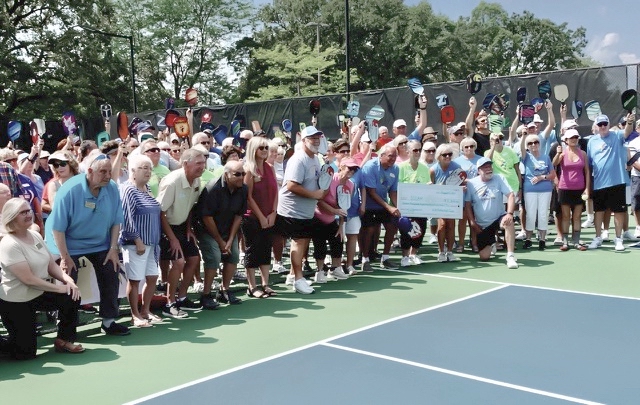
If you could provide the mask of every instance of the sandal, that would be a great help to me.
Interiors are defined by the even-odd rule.
[[[477,245],[473,245],[472,247],[472,251],[475,253],[478,253],[479,251],[479,249]]]
[[[132,323],[134,327],[143,328],[151,327],[152,326],[151,322],[147,319],[141,318],[137,318],[133,317],[132,319]]]
[[[458,253],[463,253],[464,251],[464,246],[460,245],[459,245],[455,248],[455,252]]]
[[[63,353],[69,353],[76,354],[84,352],[86,350],[79,344],[75,344],[71,342],[58,338],[54,342],[54,347],[56,352]]]
[[[586,251],[588,249],[587,246],[581,243],[578,243],[574,245],[574,247],[575,249],[581,251]]]
[[[263,291],[266,296],[267,297],[276,296],[279,294],[271,288],[270,289],[269,285],[263,285],[262,288]]]
[[[565,243],[564,242],[560,248],[560,251],[567,251],[569,250],[569,246]]]
[[[246,291],[247,296],[255,298],[265,298],[269,295],[265,295],[265,293],[261,290],[258,288],[253,289],[249,288],[247,288],[247,293]]]
[[[150,313],[146,318],[147,321],[152,324],[158,323],[162,323],[164,319],[152,313]]]

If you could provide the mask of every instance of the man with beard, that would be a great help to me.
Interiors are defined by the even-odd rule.
[[[515,209],[515,202],[514,193],[502,176],[493,176],[492,160],[483,156],[477,163],[479,176],[467,181],[467,191],[465,195],[465,211],[469,219],[470,227],[476,231],[480,260],[485,261],[490,260],[493,246],[496,242],[496,233],[501,227],[505,232],[505,239],[507,246],[507,255],[506,260],[508,269],[518,269],[518,264],[514,255],[515,237],[515,230],[513,218],[513,213]],[[507,211],[505,212],[503,200],[507,196]]]

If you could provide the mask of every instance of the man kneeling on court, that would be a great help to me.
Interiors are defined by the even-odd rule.
[[[496,233],[500,227],[505,230],[505,239],[507,246],[507,255],[506,260],[508,268],[513,269],[519,268],[514,254],[515,234],[513,215],[515,207],[515,198],[512,190],[506,181],[501,175],[493,176],[492,162],[489,158],[483,157],[477,163],[479,176],[467,181],[467,190],[465,194],[465,209],[471,227],[477,234],[479,253],[480,259],[484,261],[489,260],[492,254],[493,247],[496,242]],[[504,204],[505,196],[507,201],[507,211],[505,211]]]

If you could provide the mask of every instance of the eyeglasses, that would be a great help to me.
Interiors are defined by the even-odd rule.
[[[26,216],[32,213],[32,210],[30,209],[25,209],[27,210],[23,210],[19,212],[19,215],[24,216]]]
[[[473,149],[477,148],[473,145],[467,145],[463,147],[466,149]]]
[[[209,141],[203,141],[199,143],[202,145],[209,145],[212,143]]]
[[[56,169],[60,167],[66,167],[68,164],[68,162],[62,161],[50,161],[49,163]]]
[[[528,141],[527,146],[533,145],[537,145],[541,143],[538,141],[534,141],[533,142],[529,142]]]
[[[424,152],[429,153],[434,153],[437,151],[434,149],[427,149],[429,150],[424,150]]]
[[[258,146],[257,150],[258,148],[261,151],[268,150],[269,147],[267,146]]]
[[[345,154],[343,153],[348,153],[351,151],[348,149],[344,150],[340,150],[336,153]]]
[[[609,125],[607,122],[601,122],[596,125],[599,127],[605,127]]]
[[[151,152],[152,153],[159,153],[160,151],[161,150],[157,147],[153,148],[151,148],[146,150],[145,153]]]
[[[453,156],[453,153],[449,152],[451,153],[445,153],[441,154],[441,156],[447,158],[447,157],[450,158]]]
[[[419,149],[412,149],[413,154],[414,153],[419,152],[422,150],[418,148]]]
[[[244,172],[232,172],[231,174],[236,177],[244,177],[246,173]]]

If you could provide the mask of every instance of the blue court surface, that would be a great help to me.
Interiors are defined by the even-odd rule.
[[[345,404],[392,404],[411,401],[428,404],[554,404],[558,403],[603,404],[640,404],[640,300],[517,286],[501,286],[488,291],[371,326],[231,370],[135,401],[146,404],[204,403]]]

